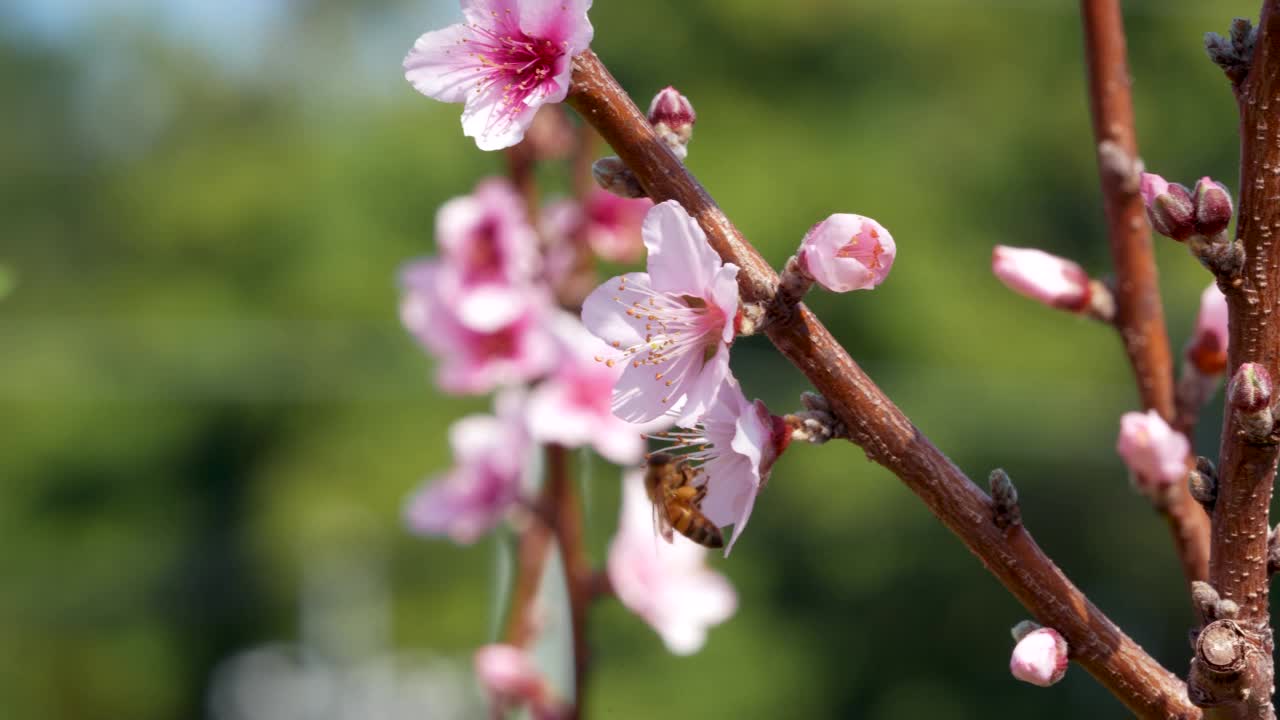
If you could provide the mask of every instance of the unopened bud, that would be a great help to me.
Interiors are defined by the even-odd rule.
[[[609,156],[595,161],[592,166],[593,177],[599,186],[610,193],[623,198],[636,198],[647,197],[647,194],[634,174],[619,157]]]
[[[992,269],[997,278],[1010,289],[1024,296],[1055,308],[1077,313],[1087,312],[1090,305],[1091,282],[1086,272],[1076,263],[1036,249],[1020,248],[997,245],[992,253]]]
[[[1146,413],[1130,412],[1123,415],[1116,449],[1131,472],[1136,487],[1158,503],[1163,501],[1168,490],[1176,484],[1184,481],[1187,476],[1186,459],[1190,451],[1190,444],[1184,435],[1173,430],[1154,409]]]
[[[896,245],[890,233],[875,220],[856,214],[836,213],[812,227],[804,237],[796,256],[803,270],[819,284],[829,291],[842,292],[875,288],[887,278],[896,257]]]
[[[673,87],[668,86],[655,95],[649,107],[648,120],[662,140],[682,159],[687,156],[687,146],[691,139],[696,116],[693,106],[688,99]]]
[[[1021,518],[1017,490],[1006,472],[1002,469],[997,468],[990,473],[989,478],[990,489],[993,506],[993,523],[1002,530],[1021,524]]]
[[[1242,428],[1249,437],[1256,439],[1263,439],[1270,435],[1274,425],[1271,409],[1272,393],[1272,381],[1266,368],[1257,363],[1245,363],[1240,365],[1233,377],[1228,388],[1228,401],[1236,413]]]
[[[1196,461],[1196,467],[1189,472],[1188,477],[1189,490],[1192,497],[1204,507],[1206,511],[1212,511],[1216,503],[1217,495],[1217,475],[1212,463],[1207,457],[1199,456]]]
[[[1061,680],[1066,671],[1068,663],[1068,644],[1061,634],[1051,628],[1039,628],[1023,636],[1018,642],[1013,651],[1010,662],[1010,672],[1019,680],[1043,687],[1051,686]]]
[[[1196,233],[1195,208],[1191,195],[1184,186],[1168,182],[1161,176],[1151,173],[1142,173],[1140,191],[1145,203],[1148,217],[1153,229],[1162,235],[1182,242]]]
[[[1224,372],[1227,362],[1228,318],[1228,307],[1226,299],[1216,283],[1211,283],[1202,294],[1194,332],[1185,350],[1187,360],[1201,375],[1215,376]]]
[[[1234,213],[1231,197],[1225,186],[1205,176],[1199,180],[1194,190],[1193,201],[1195,212],[1196,233],[1211,238],[1226,230]]]

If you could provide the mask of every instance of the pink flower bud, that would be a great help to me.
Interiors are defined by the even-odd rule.
[[[1270,407],[1272,396],[1272,382],[1269,374],[1265,367],[1257,363],[1244,363],[1239,366],[1231,381],[1228,391],[1228,399],[1234,409],[1244,413],[1253,413]]]
[[[1186,459],[1190,452],[1190,445],[1185,436],[1173,430],[1155,410],[1146,413],[1132,412],[1123,414],[1117,444],[1117,450],[1128,468],[1133,474],[1138,487],[1148,493],[1165,489],[1184,480],[1187,475]]]
[[[1140,190],[1144,200],[1151,225],[1156,232],[1179,241],[1185,240],[1196,232],[1195,213],[1195,206],[1187,189],[1181,185],[1169,183],[1162,177],[1151,173],[1143,173],[1141,177]]]
[[[687,144],[691,138],[694,124],[696,120],[696,114],[690,101],[673,87],[668,86],[655,95],[648,110],[648,119],[661,136],[664,130],[675,136],[681,145]]]
[[[993,249],[992,268],[994,273],[1007,287],[1020,294],[1055,308],[1076,312],[1083,312],[1088,308],[1090,299],[1090,280],[1084,270],[1076,263],[1039,250],[998,245]]]
[[[1212,237],[1226,230],[1234,213],[1231,197],[1225,186],[1207,177],[1201,178],[1196,185],[1193,197],[1196,231],[1203,236]]]
[[[1042,687],[1048,687],[1058,682],[1064,676],[1068,663],[1068,645],[1062,635],[1055,630],[1043,627],[1026,634],[1018,641],[1012,653],[1009,669],[1015,678]]]
[[[1215,283],[1211,283],[1202,294],[1194,333],[1187,346],[1185,353],[1187,359],[1201,375],[1214,376],[1224,372],[1227,362],[1228,328],[1228,309],[1226,298]]]
[[[528,707],[532,717],[538,720],[548,720],[565,717],[567,708],[554,694],[542,674],[538,671],[529,655],[521,649],[508,644],[491,644],[479,648],[474,655],[474,667],[478,680],[498,712],[517,707]]]
[[[801,267],[819,284],[830,291],[837,292],[875,288],[886,279],[896,256],[896,246],[890,233],[875,220],[854,214],[838,213],[813,226],[806,235],[797,254]]]

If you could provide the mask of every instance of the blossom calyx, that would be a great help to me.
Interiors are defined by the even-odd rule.
[[[1059,632],[1051,628],[1040,627],[1024,634],[1017,642],[1010,659],[1010,670],[1014,677],[1025,682],[1043,687],[1048,687],[1058,682],[1065,674],[1069,660],[1067,642]]]
[[[1196,232],[1203,236],[1211,238],[1226,230],[1234,213],[1232,201],[1229,193],[1224,185],[1206,176],[1201,178],[1195,186],[1193,198]]]
[[[1141,177],[1140,192],[1144,200],[1149,220],[1154,230],[1162,235],[1182,242],[1197,232],[1195,206],[1190,192],[1182,185],[1168,182],[1161,176],[1151,173],[1143,173]]]
[[[696,121],[696,113],[690,101],[671,85],[657,93],[651,102],[647,117],[658,135],[679,158],[684,159],[687,154],[687,146],[691,139],[694,125]]]
[[[796,255],[801,268],[820,285],[831,292],[846,292],[854,290],[874,289],[886,279],[896,256],[896,245],[890,233],[875,220],[857,214],[837,213],[814,225],[806,234]]]
[[[1245,363],[1240,365],[1230,381],[1227,393],[1227,399],[1236,414],[1244,432],[1252,439],[1263,440],[1271,433],[1274,425],[1271,409],[1273,387],[1270,375],[1263,365],[1256,363]]]

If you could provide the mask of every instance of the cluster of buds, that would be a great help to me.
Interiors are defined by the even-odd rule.
[[[688,154],[688,145],[692,137],[696,114],[690,101],[673,87],[668,86],[658,93],[651,102],[647,117],[659,138],[679,159],[684,160]],[[615,156],[607,156],[594,162],[592,168],[593,176],[598,185],[610,193],[623,198],[639,198],[648,197],[646,192],[634,174],[621,159]]]
[[[998,245],[993,249],[992,269],[997,278],[1010,289],[1017,293],[1053,308],[1110,322],[1115,316],[1115,304],[1112,292],[1103,282],[1091,279],[1079,264],[1037,249],[1013,247]]]
[[[1238,368],[1232,378],[1227,391],[1227,399],[1240,425],[1242,433],[1250,440],[1264,442],[1269,440],[1275,425],[1274,410],[1272,406],[1273,387],[1269,372],[1259,363],[1243,363]]]
[[[1162,235],[1187,244],[1193,255],[1208,269],[1223,278],[1238,278],[1243,267],[1244,253],[1242,244],[1231,239],[1227,229],[1235,210],[1227,187],[1206,176],[1198,181],[1193,191],[1177,183],[1170,183],[1160,176],[1150,173],[1142,173],[1140,191],[1145,203],[1148,217],[1154,230]]]
[[[1027,620],[1016,625],[1011,631],[1016,643],[1010,662],[1010,670],[1014,677],[1022,681],[1042,687],[1048,687],[1060,681],[1065,674],[1069,660],[1069,647],[1064,637],[1057,631],[1051,628],[1042,627],[1032,621]]]

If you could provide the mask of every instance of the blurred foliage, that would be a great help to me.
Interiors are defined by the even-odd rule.
[[[493,540],[468,549],[410,538],[400,527],[401,500],[422,478],[448,466],[447,424],[487,403],[435,394],[428,362],[397,324],[395,270],[407,258],[431,252],[433,209],[503,165],[460,135],[457,109],[417,97],[400,76],[399,61],[418,33],[452,20],[456,7],[423,1],[264,3],[216,43],[194,19],[147,11],[163,2],[123,4],[136,12],[101,12],[24,0],[0,24],[0,296],[0,481],[0,715],[65,720],[200,718],[218,660],[255,644],[297,641],[304,570],[354,547],[386,548],[393,646],[453,658],[462,669],[487,633]],[[1019,485],[1026,519],[1041,544],[1091,597],[1172,670],[1185,671],[1188,607],[1163,524],[1129,489],[1113,448],[1118,416],[1137,402],[1114,334],[1014,297],[989,275],[992,244],[1043,246],[1103,273],[1109,268],[1083,79],[1080,30],[1072,3],[998,1],[595,2],[596,50],[641,103],[667,83],[691,96],[700,115],[689,164],[766,257],[781,265],[810,224],[836,210],[871,214],[893,231],[900,253],[891,281],[874,293],[812,296],[812,305],[872,375],[930,437],[976,479],[1002,465]],[[903,486],[850,445],[794,449],[783,458],[733,559],[715,563],[740,589],[741,609],[693,659],[671,658],[651,630],[611,602],[594,610],[592,716],[648,719],[678,712],[691,717],[1068,718],[1122,711],[1078,666],[1052,691],[1015,683],[1005,669],[1020,608]],[[1207,173],[1236,185],[1235,103],[1222,76],[1204,57],[1200,38],[1258,2],[1127,2],[1140,145],[1149,168],[1185,182]],[[737,343],[734,366],[746,389],[781,411],[796,404],[804,379],[758,338]],[[1156,243],[1173,343],[1181,348],[1207,275],[1173,242]],[[601,559],[617,513],[617,472],[596,464],[588,525],[595,559]],[[1212,453],[1221,406],[1208,410],[1196,446]],[[64,15],[36,23],[15,18],[60,7]]]

